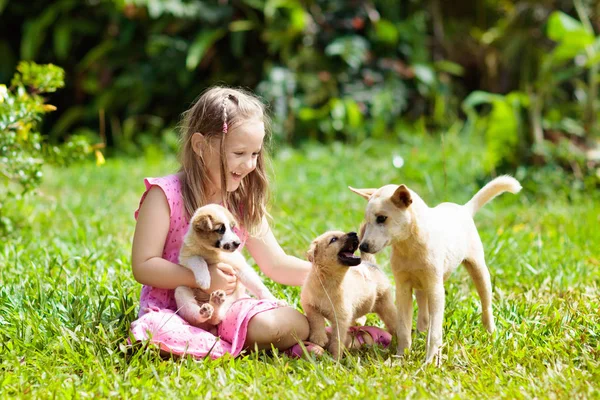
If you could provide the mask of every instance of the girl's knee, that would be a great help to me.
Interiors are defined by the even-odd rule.
[[[309,335],[309,326],[306,317],[295,309],[289,307],[285,307],[261,313],[255,316],[250,322],[249,331],[259,333],[259,335],[265,342],[272,343],[276,345],[281,344],[290,346],[299,341],[303,341],[307,339]]]

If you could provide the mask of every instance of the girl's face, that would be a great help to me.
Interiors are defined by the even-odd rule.
[[[225,134],[225,140],[224,149],[227,162],[227,191],[232,192],[238,189],[243,179],[256,168],[258,156],[262,150],[265,133],[264,123],[258,119],[250,119],[239,124]],[[210,178],[219,193],[221,187],[220,164],[219,152],[220,142],[220,138],[215,138],[210,142],[211,150],[206,155],[205,160]]]

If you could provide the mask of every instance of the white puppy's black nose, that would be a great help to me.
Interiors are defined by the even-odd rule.
[[[234,241],[232,244],[233,249],[237,249],[240,245],[240,242]]]
[[[365,242],[364,242],[360,244],[359,248],[361,252],[369,253],[369,245]]]

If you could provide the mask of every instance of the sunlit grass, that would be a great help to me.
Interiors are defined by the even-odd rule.
[[[476,292],[466,272],[460,267],[448,281],[444,325],[444,359],[441,369],[424,366],[425,336],[416,334],[412,351],[404,360],[394,357],[391,351],[374,348],[361,351],[337,363],[328,358],[317,361],[290,359],[280,354],[253,353],[234,359],[228,357],[213,361],[196,361],[188,358],[163,360],[152,346],[127,346],[128,325],[135,319],[140,286],[134,280],[128,263],[134,224],[133,214],[143,190],[143,176],[167,175],[177,168],[171,156],[151,163],[146,158],[109,160],[105,166],[83,165],[64,170],[48,170],[40,196],[20,209],[19,229],[0,246],[0,397],[30,397],[285,398],[382,398],[415,397],[591,398],[600,396],[600,313],[599,193],[577,190],[577,184],[559,171],[521,169],[511,172],[523,183],[524,189],[518,196],[505,194],[484,207],[476,217],[494,285],[494,312],[499,330],[490,337],[482,326]],[[309,145],[299,151],[278,148],[273,163],[272,227],[286,251],[302,258],[312,238],[329,229],[356,230],[363,214],[365,202],[345,187],[375,187],[389,182],[404,183],[419,193],[430,206],[442,201],[466,202],[490,177],[484,174],[475,147],[463,138],[448,136],[442,149],[438,139],[415,138],[401,143],[366,142],[362,147]],[[299,289],[268,282],[271,289],[299,308]],[[388,275],[388,250],[377,257]],[[369,324],[380,324],[376,317],[369,317]]]

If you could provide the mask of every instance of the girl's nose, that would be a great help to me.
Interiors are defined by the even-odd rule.
[[[252,157],[251,157],[246,161],[245,166],[247,168],[249,169],[247,170],[251,170],[255,169],[256,165],[256,158]]]

